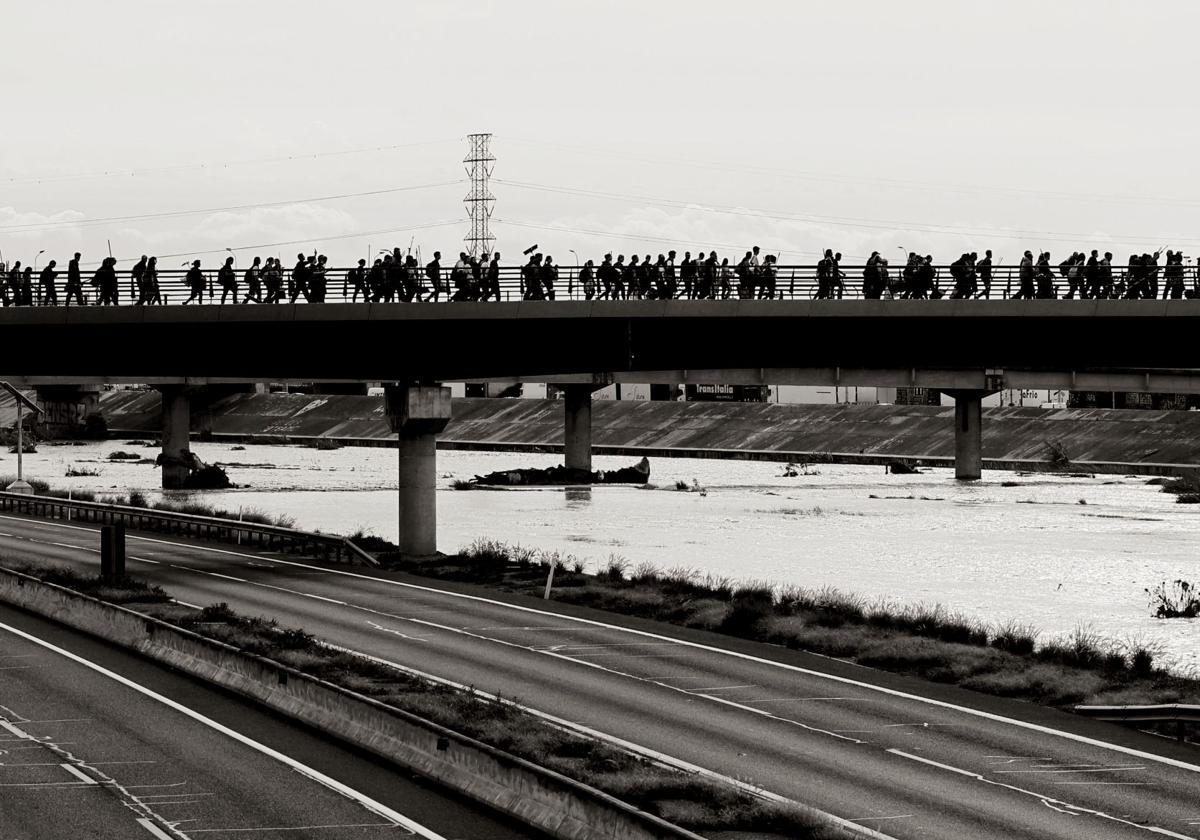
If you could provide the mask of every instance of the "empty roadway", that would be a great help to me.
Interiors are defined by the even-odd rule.
[[[130,571],[194,605],[224,601],[243,613],[271,615],[345,647],[522,702],[540,711],[815,806],[899,838],[1200,838],[1200,758],[1192,748],[1047,710],[884,674],[833,660],[644,623],[527,599],[455,595],[456,589],[392,573],[323,568],[255,552],[130,535]],[[0,520],[2,556],[94,568],[95,530],[3,516]]]
[[[0,836],[7,840],[80,837],[119,840],[163,838],[319,838],[323,840],[375,840],[379,838],[516,838],[533,836],[459,800],[417,784],[409,776],[210,687],[47,621],[0,604]]]

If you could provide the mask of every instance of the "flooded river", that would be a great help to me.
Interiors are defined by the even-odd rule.
[[[1040,627],[1048,635],[1067,634],[1081,624],[1112,638],[1156,641],[1178,668],[1200,667],[1200,622],[1152,620],[1143,589],[1177,577],[1200,582],[1200,506],[1179,504],[1141,477],[1102,476],[1079,478],[987,472],[981,482],[960,485],[947,468],[909,476],[885,475],[882,467],[818,465],[787,478],[780,463],[658,458],[652,462],[651,489],[610,486],[582,490],[540,489],[464,492],[451,489],[451,481],[500,469],[561,463],[559,455],[439,451],[439,545],[450,551],[482,536],[577,556],[594,569],[615,556],[664,568],[682,566],[747,580],[825,586],[905,602],[935,602],[991,622],[1014,619]],[[246,488],[189,494],[218,507],[290,514],[298,527],[348,533],[360,529],[393,540],[397,537],[396,450],[346,447],[332,452],[296,447],[194,443],[194,451],[205,461],[225,464],[232,480]],[[117,492],[139,489],[158,495],[159,470],[151,464],[107,462],[108,453],[121,449],[153,458],[158,450],[115,441],[83,446],[45,446],[25,460],[26,473],[56,486]],[[635,458],[596,457],[596,468],[627,466]],[[100,470],[100,476],[64,477],[69,466]],[[4,472],[15,472],[15,456],[5,455]],[[687,493],[675,489],[677,480],[694,488]]]

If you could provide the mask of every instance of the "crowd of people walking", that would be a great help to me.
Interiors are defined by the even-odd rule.
[[[752,246],[736,264],[712,251],[637,255],[605,254],[598,265],[591,259],[568,270],[565,291],[557,262],[534,246],[525,252],[517,289],[502,289],[501,253],[473,256],[461,251],[457,260],[444,266],[440,251],[428,263],[399,248],[345,270],[330,268],[326,255],[300,253],[289,270],[279,257],[255,258],[242,270],[229,255],[214,272],[197,259],[185,264],[183,304],[212,302],[227,303],[324,303],[330,298],[330,283],[341,279],[341,294],[332,297],[349,302],[403,302],[545,300],[582,297],[587,300],[672,299],[773,299],[785,297],[892,299],[988,299],[992,297],[1030,299],[1170,299],[1200,297],[1200,280],[1179,251],[1164,250],[1131,256],[1124,267],[1114,267],[1112,252],[1075,252],[1055,265],[1049,252],[1025,251],[1016,269],[1001,270],[991,251],[964,253],[947,266],[936,266],[931,256],[908,251],[898,269],[876,250],[861,267],[861,282],[842,269],[843,255],[829,248],[815,266],[790,267],[786,288],[781,284],[778,257]],[[0,261],[0,302],[5,306],[59,306],[59,265],[52,259],[38,272],[17,260],[9,267]],[[109,256],[85,279],[77,252],[67,265],[62,305],[119,305],[122,291],[116,258]],[[129,304],[158,306],[166,302],[156,257],[143,255],[128,271]],[[1004,289],[994,288],[998,273],[1003,275]]]

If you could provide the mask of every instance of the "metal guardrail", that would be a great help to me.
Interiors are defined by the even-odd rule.
[[[807,300],[817,297],[819,286],[816,265],[778,265],[772,299]],[[368,302],[365,294],[356,291],[348,279],[351,268],[328,268],[323,292],[316,301],[300,294],[294,302],[318,302],[331,303]],[[216,269],[203,269],[207,286],[196,302],[201,304],[246,303],[248,287],[244,279],[245,265],[236,270],[236,289],[224,290],[218,282]],[[581,266],[559,265],[552,300],[602,299],[602,284],[596,278],[592,295],[588,296],[580,279]],[[977,297],[989,299],[1011,299],[1020,289],[1018,265],[994,265],[986,295],[982,278],[977,281]],[[192,297],[184,269],[166,268],[156,271],[161,304],[178,305]],[[506,265],[499,268],[499,301],[520,301],[523,297],[522,265]],[[864,265],[840,265],[844,280],[831,296],[840,299],[863,299]],[[128,269],[117,270],[117,305],[133,305],[140,295]],[[934,288],[948,300],[955,287],[948,264],[934,266]],[[441,269],[439,302],[449,302],[456,292],[452,276],[453,263],[448,261]],[[738,278],[733,275],[725,287],[719,278],[707,299],[739,299]],[[1182,283],[1191,295],[1200,289],[1200,266],[1183,266]],[[1122,297],[1127,283],[1126,267],[1113,266],[1111,297]],[[420,299],[429,297],[434,287],[423,266],[414,271]],[[27,293],[29,305],[42,306],[48,303],[36,276]],[[83,279],[82,295],[86,306],[98,303],[99,290],[89,284],[89,271]],[[1153,287],[1161,298],[1169,294],[1165,266],[1158,269]],[[61,271],[54,282],[56,306],[65,306],[65,272]],[[1053,266],[1056,297],[1063,297],[1070,282]],[[290,302],[290,266],[283,271],[281,302]],[[897,263],[888,267],[888,283],[894,286],[902,276],[904,266]],[[676,270],[676,299],[685,297],[678,264]],[[0,276],[9,298],[16,296],[6,277]],[[749,296],[755,298],[765,296],[761,286],[754,286]],[[267,289],[260,283],[259,304],[266,299]],[[628,299],[640,297],[635,290],[626,289]],[[403,302],[398,291],[391,300]],[[623,278],[625,287],[632,281]]]
[[[131,530],[155,532],[315,556],[322,560],[333,562],[350,562],[356,560],[379,566],[378,561],[346,537],[305,531],[278,526],[146,508],[0,491],[0,511],[42,518],[87,522],[102,525],[122,525]]]
[[[1174,704],[1157,704],[1151,705],[1098,706],[1078,705],[1074,707],[1075,713],[1100,720],[1124,723],[1147,723],[1174,722],[1176,726],[1176,735],[1179,741],[1183,741],[1185,724],[1200,723],[1200,705]]]

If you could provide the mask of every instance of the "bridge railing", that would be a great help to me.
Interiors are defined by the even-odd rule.
[[[362,562],[378,566],[377,561],[347,538],[336,535],[305,531],[279,526],[147,508],[0,491],[0,511],[33,517],[92,523],[99,525],[122,525],[131,530],[158,532],[188,538],[216,541],[306,555],[333,562]]]
[[[778,265],[773,299],[808,300],[817,298],[820,286],[816,265]],[[1011,299],[1020,289],[1019,266],[1002,265],[993,267],[990,285],[977,278],[975,298]],[[581,266],[558,266],[558,277],[554,285],[553,300],[583,300],[602,297],[603,288],[598,278],[593,281],[594,292],[590,298],[581,279]],[[226,290],[219,284],[216,269],[205,270],[205,287],[196,303],[245,303],[250,290],[243,278],[244,266],[236,271],[236,290]],[[362,302],[366,296],[349,281],[349,268],[332,268],[327,271],[322,303]],[[159,269],[157,282],[162,305],[183,304],[192,295],[183,269]],[[842,283],[834,285],[833,298],[863,299],[864,265],[842,265]],[[523,298],[521,266],[501,266],[498,283],[501,301],[517,301]],[[139,290],[128,269],[118,270],[118,304],[134,304],[139,298]],[[934,266],[936,296],[950,297],[955,288],[949,265]],[[739,298],[738,277],[730,276],[726,285],[719,276],[710,298],[732,299]],[[449,301],[455,293],[450,264],[442,268],[437,301]],[[422,266],[415,270],[420,299],[429,299],[434,286]],[[35,276],[28,294],[33,305],[47,305],[51,302]],[[1200,289],[1200,267],[1186,266],[1183,280],[1188,289]],[[88,274],[82,282],[85,306],[99,301],[99,289],[90,285]],[[62,271],[54,282],[56,305],[66,305],[65,275]],[[887,283],[892,288],[899,288],[904,266],[888,266]],[[285,269],[282,281],[283,302],[292,302],[290,269]],[[1113,267],[1113,285],[1118,291],[1126,286],[1125,268]],[[1069,283],[1054,266],[1054,280],[1059,296],[1066,294]],[[1165,274],[1161,266],[1156,274],[1159,294],[1166,294]],[[766,297],[762,284],[754,286],[749,297]],[[6,276],[1,279],[9,298],[16,296]],[[676,297],[681,296],[683,285],[676,266]],[[265,284],[261,284],[259,301],[265,300],[267,292]],[[297,295],[294,302],[309,303],[307,295]],[[627,298],[639,296],[626,289]]]

